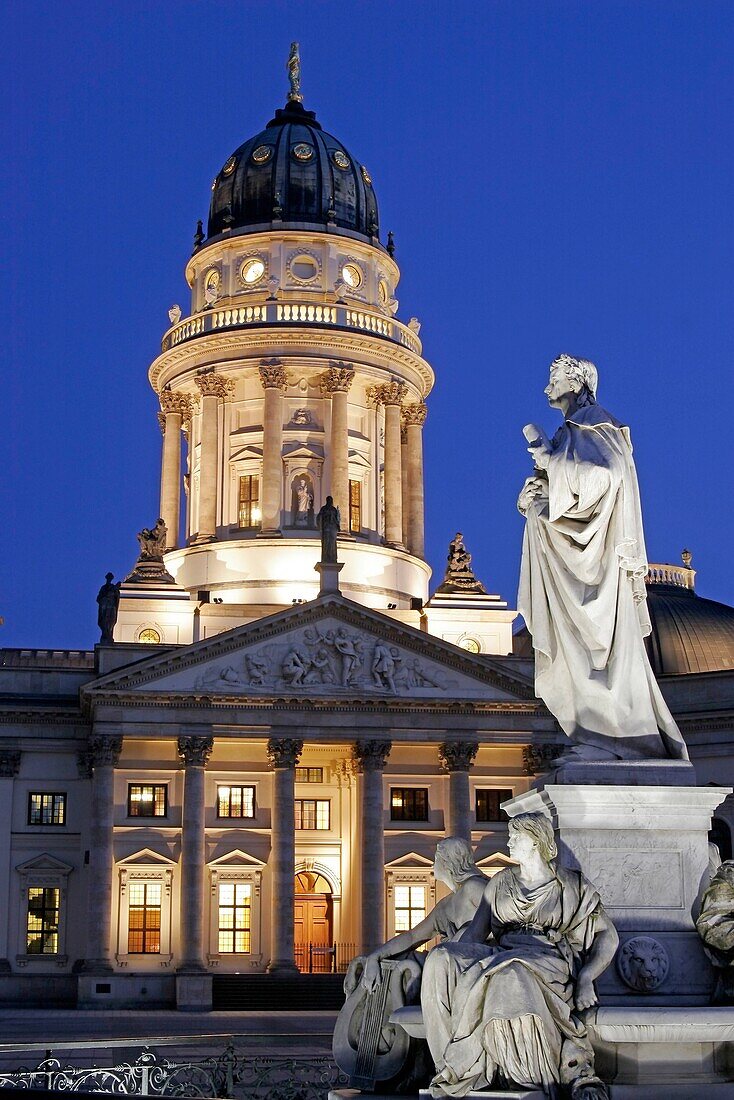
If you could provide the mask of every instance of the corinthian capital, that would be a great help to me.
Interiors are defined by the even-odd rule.
[[[322,375],[320,381],[322,393],[327,394],[331,394],[337,392],[348,392],[352,384],[356,372],[349,365],[342,363],[337,363],[326,370]]]
[[[164,414],[175,413],[181,414],[182,418],[187,420],[191,418],[192,408],[192,401],[190,396],[180,391],[175,391],[164,389],[160,395],[161,406]]]
[[[214,741],[213,736],[206,736],[193,735],[178,737],[177,752],[185,767],[193,766],[206,767],[213,748]]]
[[[116,736],[92,735],[88,742],[88,757],[89,763],[93,769],[102,766],[116,766],[119,761],[122,747],[122,736]]]
[[[287,386],[287,377],[285,369],[279,359],[271,359],[269,360],[263,360],[259,368],[260,377],[264,389],[273,388],[277,388],[283,391]]]
[[[439,748],[439,760],[444,771],[448,772],[469,770],[478,752],[478,741],[452,741],[443,743]]]
[[[234,382],[230,379],[210,371],[196,375],[194,381],[203,397],[212,396],[222,399],[224,399],[232,395],[234,390]]]
[[[407,388],[406,384],[395,379],[388,382],[382,383],[371,386],[368,391],[368,397],[371,402],[376,405],[400,405],[407,392]]]
[[[270,738],[267,743],[267,752],[271,769],[279,768],[295,767],[299,760],[303,749],[303,740],[292,738]]]
[[[392,747],[391,741],[387,740],[372,741],[368,740],[357,740],[354,744],[352,750],[352,759],[356,771],[361,773],[372,771],[383,770]]]
[[[405,425],[416,425],[421,426],[424,424],[427,414],[427,406],[423,402],[405,405],[402,407],[402,418]]]

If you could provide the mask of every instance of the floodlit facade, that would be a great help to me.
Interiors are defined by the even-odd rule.
[[[434,378],[414,319],[398,320],[399,271],[390,234],[383,245],[371,173],[291,95],[283,111],[228,159],[214,181],[207,232],[200,225],[185,273],[192,297],[188,314],[176,307],[148,377],[161,402],[161,516],[168,530],[164,563],[140,562],[123,584],[113,642],[90,651],[3,650],[0,672],[0,880],[9,903],[0,910],[0,996],[7,1000],[205,1007],[212,1003],[212,976],[311,971],[341,970],[352,955],[419,921],[437,898],[431,867],[436,841],[449,833],[469,837],[487,874],[508,862],[502,801],[527,790],[559,749],[558,726],[534,696],[531,654],[512,656],[514,612],[478,582],[460,536],[452,544],[447,575],[429,597],[431,572],[424,555],[423,428]],[[661,681],[687,737],[700,783],[733,780],[730,746],[734,731],[729,608],[717,619],[718,650]],[[340,510],[339,569],[324,583],[318,515],[330,495]],[[716,826],[723,847],[734,818],[727,803]],[[663,588],[683,585],[663,574],[650,578]],[[703,613],[690,579],[690,610]]]

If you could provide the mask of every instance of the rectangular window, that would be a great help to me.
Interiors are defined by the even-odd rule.
[[[249,953],[251,949],[251,885],[243,883],[223,883],[219,884],[218,903],[219,918],[218,923],[218,948],[220,953]]]
[[[66,793],[29,793],[28,806],[28,825],[65,825]]]
[[[411,929],[426,917],[426,890],[425,886],[396,885],[394,889],[395,921],[395,934]]]
[[[128,784],[128,817],[165,817],[167,813],[167,785],[141,784]]]
[[[501,803],[513,797],[512,789],[477,789],[476,794],[476,822],[493,822],[508,821],[508,816],[500,807]]]
[[[259,491],[259,475],[242,475],[239,479],[238,524],[239,528],[250,528],[259,525],[261,517]]]
[[[28,893],[26,952],[30,954],[58,954],[59,899],[60,892],[58,888],[38,887],[30,887]]]
[[[160,883],[136,883],[129,884],[128,891],[129,902],[128,917],[128,953],[143,954],[160,953],[161,903],[162,888]]]
[[[359,533],[361,529],[361,482],[357,480],[349,480],[349,529],[351,533]]]
[[[330,830],[330,800],[295,799],[295,830]]]
[[[217,786],[217,817],[222,818],[255,818],[255,786],[241,786]]]
[[[295,781],[306,783],[323,783],[323,767],[295,767]]]
[[[390,799],[391,820],[428,821],[428,788],[400,788],[391,788]]]

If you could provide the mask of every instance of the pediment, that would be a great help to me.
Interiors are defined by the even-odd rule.
[[[476,861],[477,865],[482,872],[490,878],[499,871],[511,866],[516,866],[516,862],[502,852],[494,852]]]
[[[429,859],[421,854],[411,851],[385,864],[386,869],[393,871],[403,869],[431,869],[433,866],[433,860]]]
[[[41,872],[46,872],[64,875],[69,875],[74,868],[70,865],[62,861],[48,853],[44,853],[28,860],[16,866],[16,870],[22,874]]]
[[[283,449],[283,458],[288,459],[300,458],[307,459],[311,458],[322,459],[324,456],[323,447],[317,444],[311,444],[300,442],[295,442],[291,445],[286,444]]]
[[[208,866],[213,869],[232,869],[261,871],[266,865],[264,862],[239,849],[235,849],[217,858],[210,860]]]
[[[149,848],[143,848],[129,855],[117,860],[117,864],[123,864],[127,867],[137,866],[156,867],[171,867],[176,866],[176,861]]]
[[[184,693],[199,696],[306,698],[312,697],[459,700],[515,704],[534,701],[532,686],[523,678],[493,667],[492,663],[338,595],[329,595],[190,645],[146,659],[128,670],[119,670],[88,685],[83,694],[91,696],[119,691]]]
[[[258,447],[254,445],[248,444],[232,452],[230,456],[230,462],[233,463],[251,459],[257,459],[262,460],[262,447]]]
[[[350,466],[367,470],[371,469],[372,465],[366,457],[361,452],[354,450],[350,450],[348,456]]]

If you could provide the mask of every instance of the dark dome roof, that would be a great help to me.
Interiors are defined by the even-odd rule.
[[[283,110],[278,110],[265,129],[246,141],[228,159],[214,182],[208,225],[208,238],[226,231],[255,231],[273,224],[330,226],[357,234],[366,239],[378,237],[379,225],[377,202],[368,172],[337,139],[323,131],[313,112],[306,111],[298,101],[289,100]]]

